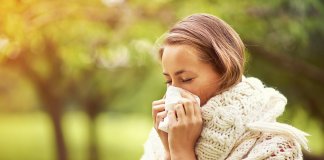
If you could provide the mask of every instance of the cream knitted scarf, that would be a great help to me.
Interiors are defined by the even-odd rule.
[[[195,152],[197,159],[204,160],[224,160],[222,159],[233,160],[242,159],[247,160],[270,159],[302,159],[301,146],[308,150],[306,138],[307,134],[289,125],[276,122],[276,118],[283,113],[287,100],[282,94],[272,88],[265,87],[260,80],[251,77],[246,79],[243,75],[242,81],[228,90],[209,99],[209,101],[202,107],[203,129],[195,147]],[[164,152],[162,144],[157,133],[153,127],[144,147],[144,153],[141,160],[159,160],[164,158]]]

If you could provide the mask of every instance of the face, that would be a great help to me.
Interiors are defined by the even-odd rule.
[[[213,69],[212,65],[202,61],[199,57],[199,51],[192,47],[188,45],[168,45],[164,47],[162,58],[162,63],[163,73],[165,77],[167,85],[172,85],[189,91],[199,97],[201,101],[201,105],[204,105],[211,97],[215,96],[218,90],[219,74]]]

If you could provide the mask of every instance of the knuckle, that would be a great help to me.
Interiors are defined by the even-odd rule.
[[[158,109],[158,106],[154,105],[156,106],[152,106],[152,110],[155,111]]]
[[[190,105],[194,104],[194,101],[189,99],[187,99],[183,101],[183,104],[187,106]]]
[[[152,107],[153,106],[157,104],[157,101],[153,101],[152,103]]]
[[[159,119],[163,117],[163,115],[160,111],[160,113],[157,113],[157,118],[159,118]]]
[[[196,119],[194,123],[196,124],[194,125],[200,125],[204,122],[200,119]]]
[[[171,115],[175,112],[172,110],[171,110],[167,111],[168,116],[169,115]]]
[[[199,122],[195,120],[192,120],[190,124],[190,125],[195,126],[199,124]]]
[[[177,109],[175,110],[179,110],[177,111],[181,110],[182,106],[181,105],[177,105],[175,108]]]
[[[193,124],[190,122],[184,122],[183,124],[182,122],[182,127],[186,128],[191,126]]]
[[[161,100],[156,100],[152,102],[152,106],[154,106],[162,103],[163,101],[163,99],[159,99]]]
[[[191,104],[190,101],[186,101],[183,103],[187,106]]]
[[[157,114],[157,111],[153,106],[152,111],[152,116],[153,116]]]
[[[198,103],[196,99],[191,99],[191,101],[193,105],[197,105]]]
[[[155,113],[163,111],[165,106],[162,104],[158,105],[152,106],[152,112],[156,112]]]
[[[177,126],[173,123],[170,123],[169,126],[169,130],[171,131],[175,130]]]

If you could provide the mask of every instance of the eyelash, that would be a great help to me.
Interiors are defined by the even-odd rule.
[[[182,80],[183,83],[187,83],[191,81],[192,79],[193,81],[193,78],[189,78],[191,79]],[[169,84],[173,81],[167,81],[164,83]]]

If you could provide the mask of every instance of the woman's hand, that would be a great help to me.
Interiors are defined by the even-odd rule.
[[[159,123],[167,116],[167,112],[165,110],[165,103],[164,99],[160,99],[162,100],[153,101],[152,106],[152,116],[154,124],[154,127],[158,134],[161,140],[164,147],[165,153],[165,159],[171,159],[170,154],[168,139],[168,133],[165,132],[158,129]]]
[[[194,150],[196,142],[201,134],[202,128],[202,122],[201,109],[198,103],[195,99],[194,96],[187,92],[182,90],[181,93],[182,97],[181,103],[176,105],[175,111],[168,111],[169,121],[169,133],[168,138],[170,153],[172,160],[181,159],[185,159],[187,160],[192,159],[196,159]]]

